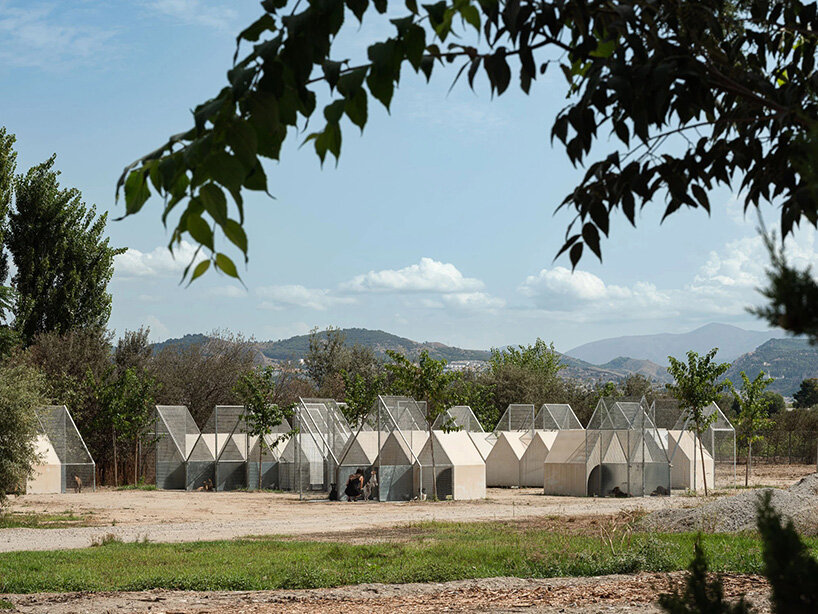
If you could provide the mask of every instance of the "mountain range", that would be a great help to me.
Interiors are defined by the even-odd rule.
[[[722,361],[732,361],[744,354],[753,350],[771,339],[782,336],[771,331],[750,331],[731,325],[711,323],[686,333],[667,333],[609,338],[581,345],[565,352],[570,356],[595,364],[602,364],[624,356],[650,361],[663,366],[669,366],[668,355],[683,359],[688,350],[704,353],[715,347],[720,348],[716,358]]]
[[[809,345],[805,339],[779,339],[771,332],[748,331],[737,327],[720,324],[711,324],[687,333],[631,336],[602,340],[580,346],[562,355],[565,368],[561,375],[588,381],[618,380],[636,372],[658,383],[671,381],[666,369],[668,354],[682,358],[689,349],[702,353],[714,347],[721,348],[716,359],[733,363],[726,376],[738,386],[741,380],[740,371],[744,371],[752,378],[761,370],[776,379],[769,389],[791,396],[806,377],[818,377],[818,347]],[[450,362],[461,361],[481,362],[489,359],[490,351],[464,349],[436,342],[419,342],[382,331],[359,328],[342,329],[347,344],[358,344],[372,348],[377,356],[384,358],[387,350],[393,350],[414,358],[426,349],[432,357]],[[259,362],[298,361],[309,351],[309,335],[299,335],[284,340],[252,342],[259,353]],[[155,352],[167,347],[182,347],[207,341],[207,335],[192,334],[153,345]]]

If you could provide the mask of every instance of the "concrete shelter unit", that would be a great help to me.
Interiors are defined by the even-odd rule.
[[[488,487],[508,487],[521,485],[520,463],[527,447],[526,443],[521,438],[522,433],[518,431],[500,431],[493,447],[485,461],[486,475],[485,480]]]
[[[62,493],[75,487],[75,475],[81,480],[84,488],[95,489],[95,464],[66,406],[65,405],[43,407],[35,410],[38,426],[38,434],[34,444],[41,455],[40,463],[34,466],[34,475],[26,482],[26,492],[34,494]]]
[[[544,479],[544,462],[557,437],[559,431],[555,430],[536,430],[530,439],[521,458],[519,463],[520,471],[520,486],[525,487],[542,487]]]
[[[562,430],[557,432],[550,449],[543,463],[543,477],[544,495],[587,496],[587,491],[586,434],[581,430]]]
[[[433,431],[431,437],[426,443],[418,456],[418,462],[414,468],[415,486],[429,497],[433,495],[433,478],[437,486],[437,494],[439,499],[469,500],[486,498],[486,466],[466,432],[451,432]],[[432,461],[432,449],[434,445],[434,468]]]

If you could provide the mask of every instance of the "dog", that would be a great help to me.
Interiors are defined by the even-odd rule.
[[[660,485],[658,485],[656,489],[652,492],[650,496],[669,496],[670,492],[664,486]]]
[[[329,500],[332,501],[339,501],[339,494],[337,488],[337,484],[332,482],[331,487],[329,494]]]
[[[209,492],[213,490],[213,484],[212,480],[208,479],[204,481],[203,485],[195,489],[198,492]]]
[[[376,469],[372,468],[370,478],[364,486],[363,491],[363,500],[366,501],[370,500],[372,494],[374,489],[378,488],[378,480],[377,476]]]
[[[624,492],[617,486],[610,491],[610,495],[611,495],[617,498],[626,498],[631,496],[627,493]]]
[[[83,484],[82,480],[78,475],[74,474],[73,478],[75,483],[75,493],[81,493]]]

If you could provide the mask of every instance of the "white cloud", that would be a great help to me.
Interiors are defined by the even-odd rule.
[[[278,310],[287,307],[301,307],[323,311],[331,307],[344,304],[351,304],[356,302],[354,298],[333,295],[329,290],[308,288],[301,285],[262,286],[256,290],[257,294],[266,300],[261,303],[260,308]]]
[[[281,339],[285,339],[293,336],[307,334],[312,330],[313,326],[304,322],[296,322],[292,323],[279,325],[264,325],[263,330],[264,334],[270,339],[276,340]]]
[[[484,292],[471,292],[469,293],[455,293],[442,295],[441,298],[446,305],[451,308],[467,311],[482,311],[495,312],[505,306],[506,300],[492,296]]]
[[[342,288],[354,292],[391,292],[398,293],[415,292],[438,293],[454,293],[473,292],[483,289],[484,285],[482,281],[472,278],[466,278],[453,264],[440,262],[424,256],[419,263],[396,270],[387,269],[378,271],[371,271],[365,274],[356,276],[348,282],[342,284]]]
[[[115,276],[120,279],[139,278],[176,275],[180,276],[196,253],[196,248],[190,243],[184,240],[175,247],[172,254],[167,247],[158,247],[149,252],[144,252],[130,247],[126,252],[115,257]],[[205,258],[201,253],[196,258],[197,262]]]
[[[690,282],[674,288],[658,288],[655,284],[643,281],[624,286],[606,283],[602,278],[590,272],[579,270],[572,272],[563,266],[546,269],[526,278],[519,288],[521,294],[531,299],[534,308],[544,311],[559,319],[578,322],[677,318],[693,321],[706,321],[718,316],[723,319],[745,317],[747,306],[758,305],[764,301],[756,290],[766,284],[765,270],[770,260],[761,238],[756,235],[729,242],[720,250],[711,251]],[[786,251],[792,264],[800,268],[808,266],[818,267],[818,251],[816,247],[816,232],[804,230],[796,233],[786,244]]]
[[[150,329],[150,339],[154,342],[162,342],[170,336],[170,330],[154,315],[149,315],[142,318],[142,322]]]
[[[232,285],[226,285],[222,286],[218,286],[209,288],[205,291],[206,295],[214,297],[225,298],[240,298],[247,297],[248,293],[245,289]]]
[[[108,41],[115,35],[115,31],[86,25],[76,25],[69,23],[66,14],[56,14],[55,5],[27,2],[12,2],[0,0],[0,65],[15,67],[51,69],[61,69],[68,63],[96,60],[103,52],[109,54]]]
[[[227,3],[201,0],[148,0],[144,3],[150,8],[164,15],[191,25],[203,26],[221,30],[231,29],[237,15],[236,11],[228,7]]]

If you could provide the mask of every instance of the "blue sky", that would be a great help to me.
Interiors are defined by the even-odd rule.
[[[166,248],[168,236],[159,219],[159,203],[151,201],[140,215],[108,225],[113,244],[130,248],[118,261],[111,289],[115,300],[110,325],[118,332],[149,324],[154,339],[225,328],[264,340],[282,338],[327,325],[378,328],[415,339],[480,348],[545,338],[562,350],[605,336],[685,331],[712,320],[763,329],[744,308],[762,301],[754,289],[762,283],[766,256],[755,231],[756,217],[743,218],[740,196],[723,190],[711,193],[715,212],[682,211],[660,226],[661,202],[646,208],[635,231],[622,219],[615,220],[602,263],[586,258],[572,275],[567,259],[554,260],[570,218],[553,210],[582,175],[549,140],[551,119],[565,103],[562,77],[555,70],[536,82],[529,97],[514,89],[493,101],[484,80],[472,92],[464,82],[447,94],[454,72],[439,72],[430,85],[406,71],[390,113],[370,102],[370,122],[362,137],[352,125],[345,130],[341,163],[321,165],[311,149],[291,140],[280,163],[267,166],[274,200],[250,194],[247,207],[250,263],[242,272],[246,287],[214,274],[186,287],[178,285],[192,248],[183,244],[174,261]],[[0,0],[0,123],[17,135],[20,171],[56,153],[63,184],[80,188],[86,201],[118,218],[123,206],[114,204],[114,187],[122,167],[191,124],[190,109],[219,91],[231,62],[236,32],[261,13],[256,1],[165,0],[41,2],[30,0]],[[367,45],[392,30],[382,19],[346,30],[338,47],[338,59],[363,57]],[[796,264],[818,264],[815,232],[804,230],[789,245]],[[770,208],[764,215],[771,226],[776,213]]]

